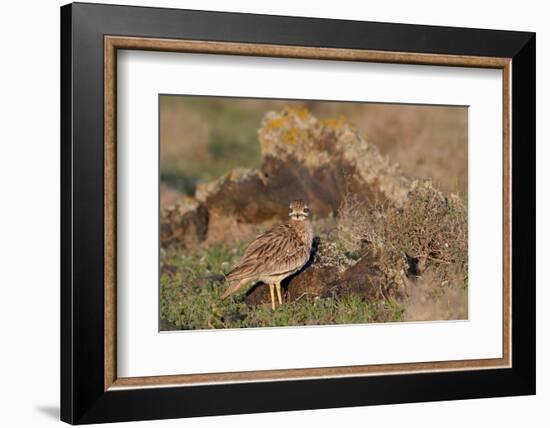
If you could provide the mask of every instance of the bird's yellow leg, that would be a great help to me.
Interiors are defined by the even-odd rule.
[[[282,301],[281,288],[280,282],[277,282],[275,285],[277,293],[277,294],[279,305],[282,305]]]
[[[271,299],[271,304],[272,310],[275,310],[275,299],[274,290],[274,286],[273,284],[269,284],[270,293]]]

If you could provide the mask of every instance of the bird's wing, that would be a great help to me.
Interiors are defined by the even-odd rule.
[[[283,224],[272,229],[259,236],[251,242],[242,258],[227,276],[227,279],[231,281],[247,279],[253,279],[261,276],[282,275],[286,273],[291,273],[304,264],[309,257],[309,252],[306,245],[288,224]]]

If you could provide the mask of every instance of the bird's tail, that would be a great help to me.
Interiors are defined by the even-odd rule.
[[[237,292],[246,282],[245,280],[241,280],[235,282],[228,287],[221,296],[222,300]]]

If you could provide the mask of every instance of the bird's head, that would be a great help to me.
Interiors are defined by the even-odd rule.
[[[289,217],[293,220],[298,221],[302,221],[306,220],[309,216],[309,209],[306,202],[300,199],[298,199],[291,202],[289,206]]]

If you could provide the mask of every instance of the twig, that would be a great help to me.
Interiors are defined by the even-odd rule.
[[[447,264],[452,264],[452,262],[447,260],[440,259],[429,256],[426,256],[426,258],[436,262]]]
[[[435,262],[447,264],[452,264],[452,261],[450,261],[433,257],[432,256],[422,255],[416,255],[412,256],[408,256],[417,259],[422,259],[422,258],[431,260]],[[402,253],[406,256],[407,256],[405,252],[402,251]]]
[[[385,300],[389,302],[389,300],[387,296],[385,294],[382,289],[382,285],[380,282],[379,287],[379,292],[383,298]]]
[[[319,296],[319,293],[309,292],[305,292],[303,293],[299,296],[299,297],[294,300],[294,302],[297,302],[299,300],[303,297],[307,295],[312,295]]]

